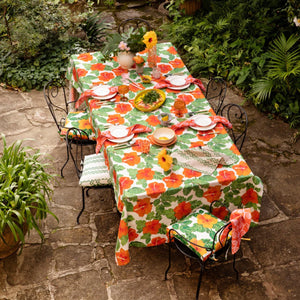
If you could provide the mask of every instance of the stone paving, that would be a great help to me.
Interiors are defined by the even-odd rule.
[[[51,300],[68,299],[114,299],[139,300],[161,299],[166,300],[194,299],[199,272],[199,268],[174,250],[173,255],[174,259],[169,280],[164,281],[164,272],[168,263],[168,245],[148,248],[130,248],[131,261],[127,266],[119,267],[115,265],[114,254],[119,218],[111,190],[91,190],[91,195],[87,200],[85,211],[81,217],[81,224],[77,226],[76,217],[81,207],[81,192],[73,166],[70,162],[65,169],[65,179],[57,177],[51,208],[60,220],[59,225],[51,215],[41,225],[46,238],[42,245],[36,232],[32,232],[21,254],[15,254],[0,261],[0,300],[9,299]],[[299,215],[300,207],[300,141],[294,130],[280,120],[273,120],[256,110],[252,104],[244,101],[237,91],[228,88],[226,103],[232,102],[242,104],[247,111],[250,122],[247,138],[242,151],[244,157],[255,174],[264,181],[264,193],[259,227],[251,228],[247,236],[251,238],[250,242],[243,241],[242,250],[238,257],[237,266],[240,273],[240,280],[236,282],[231,262],[213,265],[205,272],[200,293],[200,299],[300,299],[299,277],[300,245],[298,237],[300,229]],[[40,149],[58,174],[66,155],[65,144],[60,140],[41,91],[33,91],[26,93],[0,88],[0,131],[6,135],[8,144],[18,139],[31,139],[23,143]]]

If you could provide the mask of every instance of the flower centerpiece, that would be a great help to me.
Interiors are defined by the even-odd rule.
[[[148,59],[147,59],[149,67],[154,68],[157,66],[157,51],[156,47],[157,41],[157,36],[155,32],[153,31],[149,31],[148,33],[147,31],[143,37],[143,41],[145,44],[148,51]]]
[[[138,55],[137,55],[133,57],[133,60],[136,64],[136,69],[137,73],[143,73],[143,70],[145,62],[144,58]]]
[[[121,67],[125,68],[123,69],[128,69],[132,67],[134,63],[133,58],[134,54],[131,52],[130,51],[130,47],[128,47],[127,43],[123,41],[121,41],[118,46],[119,50],[118,57],[117,55],[117,60]]]

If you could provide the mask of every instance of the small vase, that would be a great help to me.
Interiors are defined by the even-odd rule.
[[[133,66],[134,62],[133,60],[134,54],[130,52],[119,52],[118,57],[117,55],[117,60],[121,67],[125,69],[129,69]]]
[[[148,60],[147,58],[148,66],[152,68],[153,68],[157,66],[157,52],[156,45],[152,47],[153,48],[148,49]]]
[[[144,69],[144,64],[136,64],[136,71],[138,74],[142,74]]]

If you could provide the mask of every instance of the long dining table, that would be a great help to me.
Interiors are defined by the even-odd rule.
[[[175,152],[208,147],[213,151],[224,154],[230,159],[228,165],[219,163],[209,175],[174,163],[169,171],[164,171],[158,163],[157,155],[163,148],[152,143],[149,153],[144,153],[138,143],[130,147],[119,149],[114,148],[115,142],[106,140],[102,149],[109,172],[112,179],[116,204],[121,216],[117,238],[115,255],[117,265],[126,265],[130,262],[129,246],[145,247],[160,245],[167,242],[166,227],[200,207],[208,209],[214,200],[219,200],[227,205],[214,208],[214,212],[218,217],[225,219],[229,217],[229,211],[242,207],[250,208],[252,216],[252,225],[258,224],[259,219],[263,185],[259,177],[255,176],[228,134],[223,124],[217,123],[216,127],[208,131],[198,131],[190,127],[181,128],[176,130],[177,141],[172,145],[166,147],[170,155]],[[90,119],[96,135],[106,130],[108,124],[119,124],[127,126],[138,124],[144,125],[152,129],[152,133],[139,133],[134,136],[135,141],[144,140],[149,140],[154,130],[162,126],[158,117],[162,113],[169,113],[174,117],[170,124],[174,124],[183,120],[188,112],[206,111],[206,114],[216,115],[197,84],[191,83],[184,89],[163,88],[167,98],[162,106],[152,112],[144,112],[134,108],[134,99],[142,90],[151,89],[160,81],[154,79],[150,84],[144,84],[134,68],[127,70],[121,68],[115,58],[108,61],[103,62],[101,52],[80,54],[72,56],[68,67],[67,76],[75,90],[80,94],[100,84],[112,86],[118,86],[124,83],[124,74],[130,78],[127,103],[120,101],[120,95],[116,95],[114,102],[109,103],[90,98],[84,104],[90,113]],[[191,75],[173,45],[169,42],[157,44],[158,66],[163,76],[171,72]],[[179,118],[174,107],[174,102],[177,98],[184,101],[186,105],[184,118]],[[144,73],[150,75],[152,69],[148,67],[146,62]],[[147,61],[147,51],[142,51],[140,55]]]

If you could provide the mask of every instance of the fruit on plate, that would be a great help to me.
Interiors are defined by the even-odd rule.
[[[148,89],[150,90],[145,90],[139,93],[136,97],[134,101],[134,106],[138,109],[145,112],[152,111],[156,109],[161,106],[164,102],[166,98],[166,97],[165,93],[161,90],[155,89]]]

